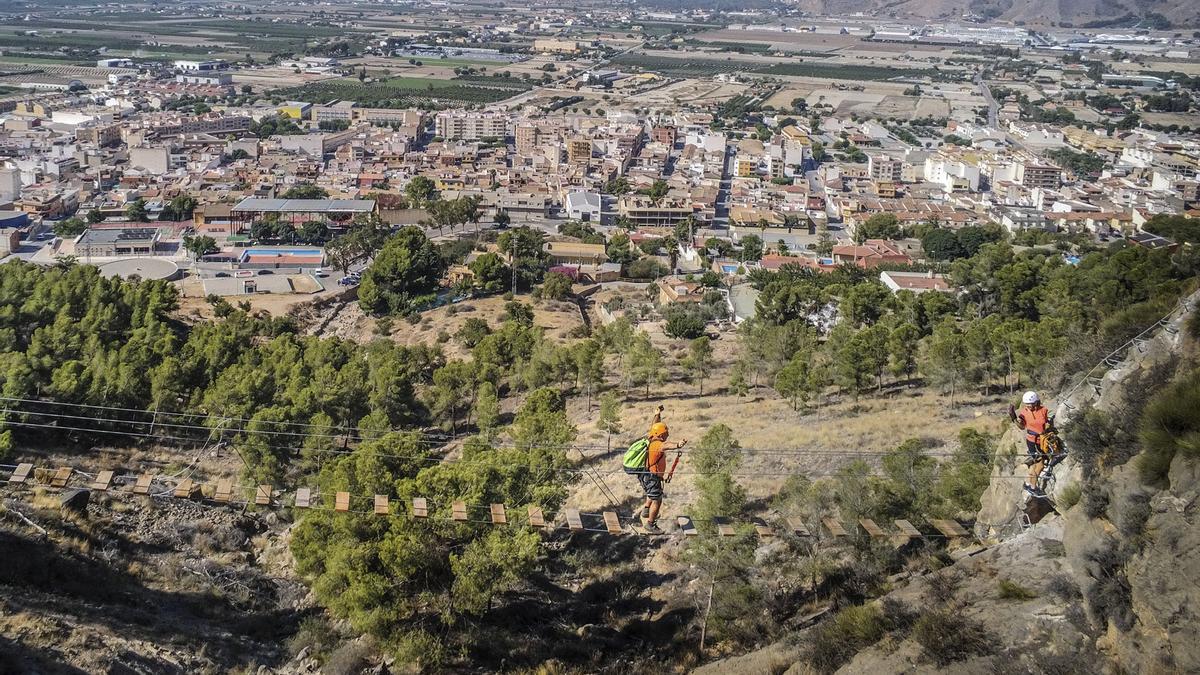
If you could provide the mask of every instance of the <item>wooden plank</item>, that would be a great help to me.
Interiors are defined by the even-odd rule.
[[[295,508],[309,508],[311,504],[311,499],[312,489],[308,487],[302,487],[297,490],[295,500]]]
[[[33,470],[33,465],[30,463],[20,463],[9,478],[9,483],[20,484],[25,483]]]
[[[65,488],[73,473],[73,469],[70,467],[59,467],[56,471],[51,479],[50,486],[54,488]]]
[[[341,491],[335,493],[335,511],[346,512],[350,510],[350,496],[349,492]]]
[[[896,520],[893,522],[903,535],[910,538],[919,538],[923,536],[921,532],[907,520]]]
[[[821,521],[833,537],[841,537],[848,536],[848,534],[841,522],[833,518],[825,518]]]
[[[111,486],[112,481],[114,476],[114,472],[110,470],[99,471],[94,481],[89,485],[90,489],[103,492],[108,490]]]
[[[886,532],[876,523],[870,519],[860,519],[859,524],[866,533],[873,538],[882,538],[887,536]]]
[[[959,523],[953,520],[939,519],[930,519],[929,523],[945,536],[951,538],[967,537],[969,534]]]
[[[565,515],[569,528],[574,531],[579,531],[584,530],[579,510],[567,509]]]
[[[534,527],[546,527],[546,522],[541,508],[534,506],[529,506],[527,511],[528,513],[529,524]]]
[[[153,479],[153,475],[146,473],[142,473],[137,479],[133,489],[133,494],[148,495],[150,490]]]
[[[736,533],[735,529],[725,518],[716,517],[713,519],[720,536],[734,536]]]
[[[189,478],[185,478],[178,483],[173,492],[174,498],[188,499],[192,497],[195,491],[195,484],[193,480]]]
[[[224,503],[232,501],[232,479],[226,478],[218,481],[214,497],[215,501]]]
[[[452,519],[455,521],[464,522],[468,520],[467,509],[464,501],[455,501],[452,505]]]
[[[685,536],[697,536],[698,532],[692,520],[689,516],[678,516],[676,520],[678,526]]]
[[[761,518],[754,518],[752,521],[758,535],[763,538],[767,538],[775,536],[775,530],[766,521]]]
[[[384,516],[389,515],[390,511],[390,505],[388,496],[384,495],[374,495],[374,514]]]
[[[272,504],[273,488],[271,485],[259,485],[256,491],[255,500],[256,505],[268,506]]]
[[[428,515],[427,499],[423,497],[414,497],[412,500],[412,509],[414,518],[426,518]]]
[[[490,504],[490,515],[492,524],[497,525],[508,524],[505,506],[502,504]]]
[[[797,536],[804,537],[809,537],[811,534],[803,521],[799,518],[793,518],[787,518],[786,522],[790,531]]]
[[[618,515],[614,512],[610,511],[606,511],[602,513],[604,522],[609,534],[621,534],[622,530]]]

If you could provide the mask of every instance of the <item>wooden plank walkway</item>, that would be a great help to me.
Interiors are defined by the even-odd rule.
[[[30,463],[20,463],[9,478],[9,483],[16,484],[22,484],[26,482],[33,470],[33,465]]]
[[[825,518],[821,521],[833,537],[844,537],[849,535],[841,522],[833,518]]]
[[[490,504],[490,516],[492,524],[497,525],[503,525],[508,523],[505,504]]]
[[[114,476],[114,472],[110,470],[99,471],[94,481],[89,485],[90,489],[103,492],[108,491],[111,486]]]

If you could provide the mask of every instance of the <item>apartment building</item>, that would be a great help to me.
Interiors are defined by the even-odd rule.
[[[871,155],[868,161],[868,169],[870,177],[873,181],[889,181],[893,183],[901,182],[904,163],[902,161],[882,155]]]
[[[507,137],[508,120],[507,116],[491,112],[477,113],[468,112],[448,111],[439,113],[435,119],[435,135],[448,140],[477,140],[485,138],[503,138]]]

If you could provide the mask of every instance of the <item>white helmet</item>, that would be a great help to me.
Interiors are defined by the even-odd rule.
[[[1040,401],[1039,395],[1034,391],[1028,391],[1023,394],[1022,400],[1022,404],[1032,404],[1039,403]]]

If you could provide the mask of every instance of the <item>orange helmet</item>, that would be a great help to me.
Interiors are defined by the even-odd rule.
[[[649,428],[648,436],[650,439],[665,440],[669,434],[667,426],[661,422],[656,422]]]

